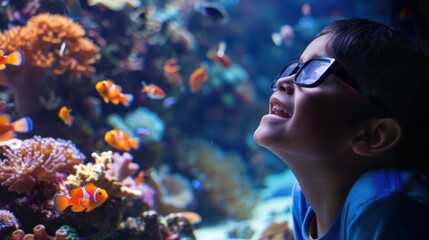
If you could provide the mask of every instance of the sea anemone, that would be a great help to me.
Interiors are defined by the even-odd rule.
[[[67,141],[63,139],[45,138],[39,136],[35,136],[31,139],[23,140],[20,147],[14,148],[4,147],[3,155],[7,158],[0,160],[0,185],[8,187],[9,191],[14,191],[20,193],[25,193],[30,194],[33,190],[34,186],[41,183],[49,183],[50,186],[58,187],[59,183],[63,181],[65,175],[75,172],[73,166],[84,161],[85,157],[75,146],[71,141]]]

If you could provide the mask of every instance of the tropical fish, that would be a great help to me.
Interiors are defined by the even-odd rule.
[[[196,224],[201,222],[202,220],[202,219],[201,215],[195,212],[189,211],[181,211],[183,212],[172,213],[168,216],[175,217],[181,217],[185,218],[192,224]]]
[[[128,5],[129,5],[135,8],[140,6],[141,5],[140,0],[87,0],[89,6],[92,6],[97,4],[101,4],[110,9],[111,10],[118,11],[123,9]]]
[[[71,126],[73,122],[74,118],[70,113],[71,113],[71,109],[65,106],[62,106],[59,111],[58,114],[59,117],[63,120],[66,125]]]
[[[147,84],[144,82],[142,82],[143,87],[142,88],[142,92],[144,92],[149,98],[154,99],[161,99],[165,97],[165,93],[163,89],[158,86],[154,84]]]
[[[61,57],[67,54],[68,50],[67,52],[67,42],[68,41],[64,40],[61,45],[59,51],[58,49],[58,53]]]
[[[219,43],[218,48],[215,52],[215,50],[210,50],[207,52],[207,56],[208,58],[213,60],[215,63],[219,64],[224,67],[227,68],[231,67],[232,63],[232,62],[229,56],[225,54],[226,47],[226,43],[222,41],[222,42]]]
[[[61,213],[68,207],[71,206],[71,210],[74,212],[89,212],[96,208],[100,206],[105,202],[108,197],[107,191],[103,189],[96,186],[92,183],[86,183],[83,187],[79,187],[75,188],[70,191],[70,196],[56,195],[54,197],[54,207],[56,212]]]
[[[131,148],[136,149],[139,147],[139,138],[130,138],[129,134],[128,133],[115,128],[115,129],[109,131],[105,134],[104,138],[107,143],[114,148],[118,150],[128,152]]]
[[[25,132],[30,132],[32,129],[32,121],[30,117],[23,117],[13,122],[11,122],[11,116],[6,113],[2,113],[4,114],[0,114],[0,141],[4,141],[12,139],[16,137],[16,132],[27,133]]]
[[[192,72],[189,78],[189,82],[188,82],[191,92],[196,92],[202,89],[203,85],[204,82],[208,80],[207,69],[207,65],[205,64],[201,64],[201,66],[197,69]]]
[[[82,13],[82,8],[80,2],[80,0],[65,0],[65,14],[69,17],[75,21],[76,21],[80,20]]]
[[[275,45],[280,46],[284,44],[289,47],[292,46],[295,35],[293,27],[290,25],[286,24],[282,26],[281,27],[279,31],[280,32],[276,32],[272,33],[272,41],[273,41]]]
[[[170,83],[174,83],[181,87],[183,87],[183,80],[179,72],[179,71],[181,68],[178,64],[176,58],[169,58],[171,59],[167,59],[163,66],[164,75]]]
[[[165,108],[169,108],[173,106],[177,103],[177,101],[176,97],[172,96],[168,97],[163,100],[163,107]]]
[[[141,171],[139,171],[137,175],[134,179],[135,183],[138,184],[142,184],[146,181],[144,179],[145,173],[142,169]]]
[[[135,134],[138,135],[146,136],[150,135],[151,131],[149,129],[141,127],[137,128],[134,131]]]
[[[218,3],[213,2],[201,1],[196,1],[194,4],[194,10],[199,13],[203,16],[215,22],[225,23],[228,21],[229,17],[227,12],[224,6]]]
[[[127,107],[130,105],[134,98],[132,94],[126,94],[122,93],[122,88],[119,86],[113,83],[113,81],[109,80],[104,80],[98,82],[95,87],[105,103],[111,102],[116,105],[116,104],[121,103],[125,106]]]
[[[22,65],[24,62],[24,55],[22,51],[20,50],[18,50],[14,51],[8,55],[6,55],[6,53],[5,49],[1,48],[0,49],[0,70],[1,70],[5,69],[7,64],[18,66]]]

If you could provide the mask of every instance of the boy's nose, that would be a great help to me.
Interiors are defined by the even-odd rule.
[[[295,85],[293,81],[294,75],[290,75],[290,76],[282,78],[277,80],[276,85],[276,87],[277,91],[284,92],[287,94],[291,95],[293,94]]]

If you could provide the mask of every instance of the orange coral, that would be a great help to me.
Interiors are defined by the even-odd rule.
[[[55,232],[55,236],[54,237],[50,236],[47,234],[45,226],[41,224],[37,225],[33,228],[33,234],[25,234],[25,232],[21,229],[15,230],[12,234],[10,238],[12,240],[31,240],[35,239],[42,240],[63,240],[67,239],[68,234],[65,230],[59,229]]]
[[[44,95],[48,91],[47,86],[43,84],[48,74],[60,75],[68,73],[71,78],[77,78],[82,75],[87,76],[95,72],[95,68],[91,65],[97,62],[100,58],[99,48],[90,40],[84,37],[85,33],[84,29],[77,23],[65,16],[45,13],[31,17],[24,27],[17,26],[0,33],[0,46],[6,50],[6,52],[11,52],[18,49],[24,51],[25,61],[23,66],[16,67],[11,65],[4,71],[0,72],[0,85],[12,88],[17,99],[17,109],[20,114],[27,114],[38,110],[41,106],[38,100],[39,95]],[[66,48],[65,52],[60,52],[61,44],[66,44]],[[32,109],[24,104],[34,105]]]
[[[54,186],[63,181],[62,173],[67,174],[74,173],[73,166],[82,162],[86,157],[76,148],[72,142],[61,139],[43,138],[38,135],[33,138],[22,141],[21,146],[12,148],[6,148],[3,154],[7,158],[0,161],[0,181],[2,186],[8,186],[10,191],[15,191],[19,193],[31,193],[35,185],[40,182],[46,182]]]

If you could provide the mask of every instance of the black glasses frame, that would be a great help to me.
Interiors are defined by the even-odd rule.
[[[295,74],[293,80],[296,85],[307,88],[311,88],[319,86],[330,74],[334,75],[336,79],[346,86],[348,88],[354,92],[360,92],[364,94],[367,98],[382,114],[386,116],[390,116],[389,112],[385,105],[379,100],[371,94],[361,87],[361,86],[342,66],[336,59],[327,57],[316,57],[318,58],[313,58],[305,62],[301,62],[296,60],[286,65],[280,72],[272,83],[270,88],[274,91],[276,91],[276,87],[277,81],[281,78],[287,77]],[[317,80],[310,84],[306,84],[301,82],[296,81],[297,77],[302,70],[313,61],[322,61],[329,62],[329,66],[325,71]],[[296,64],[296,65],[289,73],[284,74],[287,69]]]
[[[275,90],[277,80],[281,78],[289,76],[295,73],[294,82],[298,86],[310,88],[319,86],[329,75],[334,74],[338,79],[341,82],[349,88],[354,91],[359,91],[363,89],[355,79],[348,74],[337,60],[333,58],[323,57],[319,57],[317,58],[313,58],[305,62],[294,61],[286,65],[282,70],[277,76],[271,85],[271,89]],[[310,84],[301,83],[296,81],[296,78],[302,70],[308,65],[314,61],[320,61],[329,62],[329,66],[325,71],[314,83]],[[296,66],[289,74],[285,75],[285,72],[290,66],[296,64]]]

